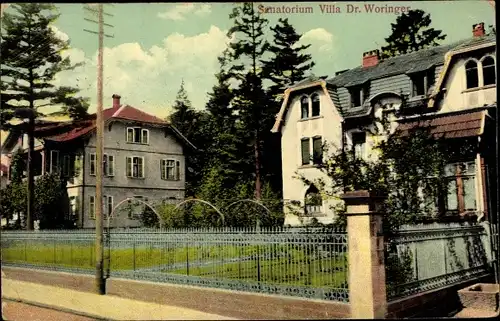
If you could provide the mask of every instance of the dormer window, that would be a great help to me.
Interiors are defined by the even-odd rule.
[[[477,62],[473,60],[469,60],[465,65],[466,73],[466,83],[467,89],[480,87],[479,86],[479,80],[478,73]]]
[[[318,94],[314,94],[312,97],[312,117],[315,117],[320,115],[320,98]]]
[[[307,119],[309,116],[309,97],[305,96],[304,95],[301,99],[301,119]]]
[[[148,144],[149,142],[149,130],[147,129],[142,128],[138,127],[128,127],[127,130],[127,142],[129,143],[144,144]]]
[[[350,101],[350,107],[353,108],[357,107],[361,107],[365,100],[368,94],[368,86],[357,86],[349,89]]]
[[[421,72],[411,75],[412,89],[412,97],[423,96],[427,95],[429,88],[434,84],[435,78],[435,72],[434,68],[432,68],[425,72]]]
[[[483,84],[484,86],[496,84],[496,83],[495,62],[493,57],[489,56],[486,56],[482,61]]]

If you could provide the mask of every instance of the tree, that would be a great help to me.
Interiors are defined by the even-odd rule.
[[[2,107],[1,124],[2,128],[10,126],[6,121],[13,117],[28,118],[29,120],[26,130],[28,135],[28,160],[30,159],[34,150],[34,134],[35,118],[42,115],[40,108],[59,105],[66,113],[75,117],[85,117],[88,106],[88,100],[80,97],[74,97],[78,90],[67,86],[56,86],[53,81],[58,72],[71,70],[79,66],[71,64],[69,57],[63,58],[61,53],[69,48],[69,41],[63,40],[57,37],[52,25],[59,16],[56,12],[56,7],[52,4],[32,3],[12,4],[13,11],[4,13],[2,21],[1,56],[1,72],[2,91],[1,96],[6,96],[1,100]],[[28,179],[27,228],[32,230],[34,198],[33,193],[34,183],[32,162],[28,161]],[[16,111],[21,112],[23,115],[14,115]]]
[[[177,129],[190,141],[202,146],[207,136],[203,134],[203,130],[207,123],[205,114],[196,111],[193,107],[184,87],[184,81],[182,81],[175,101],[173,107],[174,112],[170,115],[169,120],[172,125]],[[203,155],[199,152],[189,149],[185,149],[186,159],[186,195],[190,196],[194,195],[196,189],[199,181],[203,165]]]
[[[268,43],[265,38],[265,27],[268,22],[254,8],[253,3],[236,4],[229,18],[233,20],[233,26],[229,29],[228,37],[234,37],[234,41],[229,44],[230,54],[233,64],[230,71],[232,77],[241,82],[239,88],[235,90],[235,97],[232,104],[238,112],[244,130],[239,134],[246,139],[252,148],[247,150],[246,157],[253,166],[254,170],[255,192],[255,198],[260,199],[262,191],[262,176],[261,172],[262,162],[262,131],[269,118],[274,116],[268,109],[270,103],[269,98],[263,87],[262,80],[263,65],[261,61],[268,49]]]
[[[396,18],[396,22],[391,24],[392,33],[389,37],[385,38],[387,45],[381,48],[382,54],[382,58],[386,58],[417,51],[425,48],[439,45],[439,41],[444,40],[447,36],[440,31],[430,27],[431,23],[431,19],[430,15],[419,9],[415,9],[402,14]]]
[[[88,106],[88,100],[80,97],[75,97],[79,89],[66,86],[55,86],[53,81],[58,73],[76,68],[80,64],[72,65],[69,57],[63,58],[60,53],[69,48],[69,41],[58,38],[53,30],[52,26],[59,16],[54,5],[38,3],[11,4],[12,12],[5,12],[2,18],[1,61],[2,96],[10,100],[2,99],[2,108],[5,113],[20,106],[28,107],[40,113],[40,108],[59,105],[66,113],[76,118],[85,117]]]
[[[35,216],[40,222],[40,229],[54,229],[74,227],[74,223],[69,216],[69,201],[66,186],[66,181],[57,175],[55,174],[51,173],[42,175],[36,182],[35,187]]]
[[[269,50],[273,55],[271,59],[264,62],[264,72],[267,78],[273,82],[269,89],[271,95],[277,103],[275,105],[278,109],[280,104],[284,90],[293,84],[303,80],[310,74],[311,70],[315,65],[310,54],[301,53],[312,45],[298,45],[301,35],[298,34],[293,26],[289,24],[288,19],[280,18],[278,22],[275,26],[270,28],[273,32],[273,43],[269,46]]]

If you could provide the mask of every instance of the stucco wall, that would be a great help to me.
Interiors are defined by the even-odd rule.
[[[317,135],[321,136],[323,141],[341,147],[341,118],[330,100],[329,96],[325,96],[322,90],[319,87],[314,93],[320,94],[320,116],[305,120],[301,120],[301,108],[300,103],[301,93],[294,94],[289,103],[289,108],[286,114],[284,125],[281,130],[282,134],[282,154],[283,176],[283,196],[286,201],[294,200],[304,202],[304,198],[307,188],[301,180],[295,177],[299,173],[314,181],[321,177],[326,178],[324,174],[317,168],[310,166],[302,166],[301,157],[301,139],[306,137],[311,138]],[[327,217],[317,217],[320,222],[328,223],[332,221],[334,213],[329,208],[332,201],[323,201],[323,208]],[[289,209],[285,206],[285,225],[299,225],[301,223],[297,216],[290,213]],[[313,92],[308,92],[311,96]],[[312,152],[312,142],[311,144],[311,154]]]
[[[469,58],[469,56],[455,60],[449,68],[447,77],[442,87],[446,89],[443,98],[436,102],[440,113],[456,111],[488,105],[496,102],[496,85],[483,86],[482,80],[483,76],[481,65],[480,63],[478,64],[479,84],[478,88],[467,89],[466,82],[466,72],[465,65]],[[489,55],[494,56],[495,54],[494,49],[480,56],[479,58]]]

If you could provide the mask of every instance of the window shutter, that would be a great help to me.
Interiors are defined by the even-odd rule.
[[[127,128],[127,142],[134,142],[134,132],[133,128]]]
[[[114,176],[114,156],[110,155],[108,157],[108,176]]]
[[[180,180],[180,161],[176,161],[176,168],[175,170],[176,180]]]
[[[132,158],[130,157],[126,157],[126,176],[128,177],[132,177]]]
[[[144,158],[142,157],[138,157],[138,177],[143,178],[145,176],[144,169]]]
[[[148,144],[149,142],[149,131],[146,129],[142,129],[142,137],[141,142],[144,144]]]
[[[94,196],[90,196],[89,199],[89,218],[91,219],[95,219],[95,198]]]
[[[301,142],[302,161],[302,165],[308,165],[310,162],[310,143],[308,138],[306,139],[302,139]]]
[[[322,162],[322,142],[321,137],[317,137],[313,138],[313,163],[316,164],[321,164]]]
[[[90,160],[90,175],[95,175],[96,173],[95,162],[96,164],[96,154],[94,153],[90,153],[89,162]]]
[[[161,179],[165,180],[166,178],[166,160],[161,160],[160,163],[160,169],[161,175]]]

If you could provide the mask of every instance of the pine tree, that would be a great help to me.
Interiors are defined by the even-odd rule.
[[[430,14],[426,14],[423,10],[418,9],[414,10],[410,10],[408,13],[404,13],[396,18],[396,22],[391,24],[392,33],[389,37],[385,38],[387,45],[382,47],[382,58],[386,58],[417,51],[425,48],[439,45],[439,40],[444,40],[447,36],[440,30],[435,30],[434,28],[430,28],[431,20]]]
[[[197,148],[202,150],[193,150],[188,148],[184,152],[186,156],[186,196],[193,196],[199,184],[204,164],[204,158],[203,151],[205,144],[204,140],[208,137],[204,132],[207,122],[207,118],[205,114],[196,111],[193,107],[184,87],[184,81],[182,81],[175,101],[173,107],[174,112],[169,116],[169,122],[184,136],[192,143],[196,142]]]
[[[268,88],[271,95],[277,102],[276,107],[281,102],[283,93],[287,88],[293,84],[303,80],[311,73],[311,70],[315,65],[310,54],[301,53],[312,45],[298,45],[301,35],[298,34],[293,26],[288,23],[288,18],[284,19],[280,18],[275,27],[271,27],[274,37],[273,43],[268,48],[274,56],[269,60],[264,62],[264,70],[266,77],[274,83]]]
[[[2,117],[6,122],[12,115],[14,110],[19,107],[28,107],[41,115],[40,108],[51,106],[60,106],[63,111],[74,118],[80,118],[85,117],[88,106],[88,100],[77,96],[78,89],[66,86],[57,87],[53,83],[55,76],[60,72],[74,69],[80,64],[72,65],[68,56],[64,59],[61,55],[62,51],[69,49],[69,41],[59,39],[51,27],[59,16],[54,5],[38,3],[11,4],[12,12],[5,12],[2,18],[1,65],[2,97]]]
[[[262,176],[261,172],[262,162],[262,132],[269,130],[262,126],[262,122],[267,123],[266,118],[270,117],[268,109],[270,102],[262,84],[262,73],[263,67],[261,61],[268,49],[269,45],[265,38],[265,28],[268,22],[254,8],[253,3],[236,4],[230,16],[234,24],[227,33],[229,37],[235,37],[234,41],[229,44],[230,51],[233,64],[230,70],[232,77],[240,81],[241,85],[235,92],[235,97],[233,104],[237,111],[242,123],[243,131],[239,134],[246,139],[250,145],[246,155],[253,165],[255,184],[255,198],[260,200],[262,189]]]

